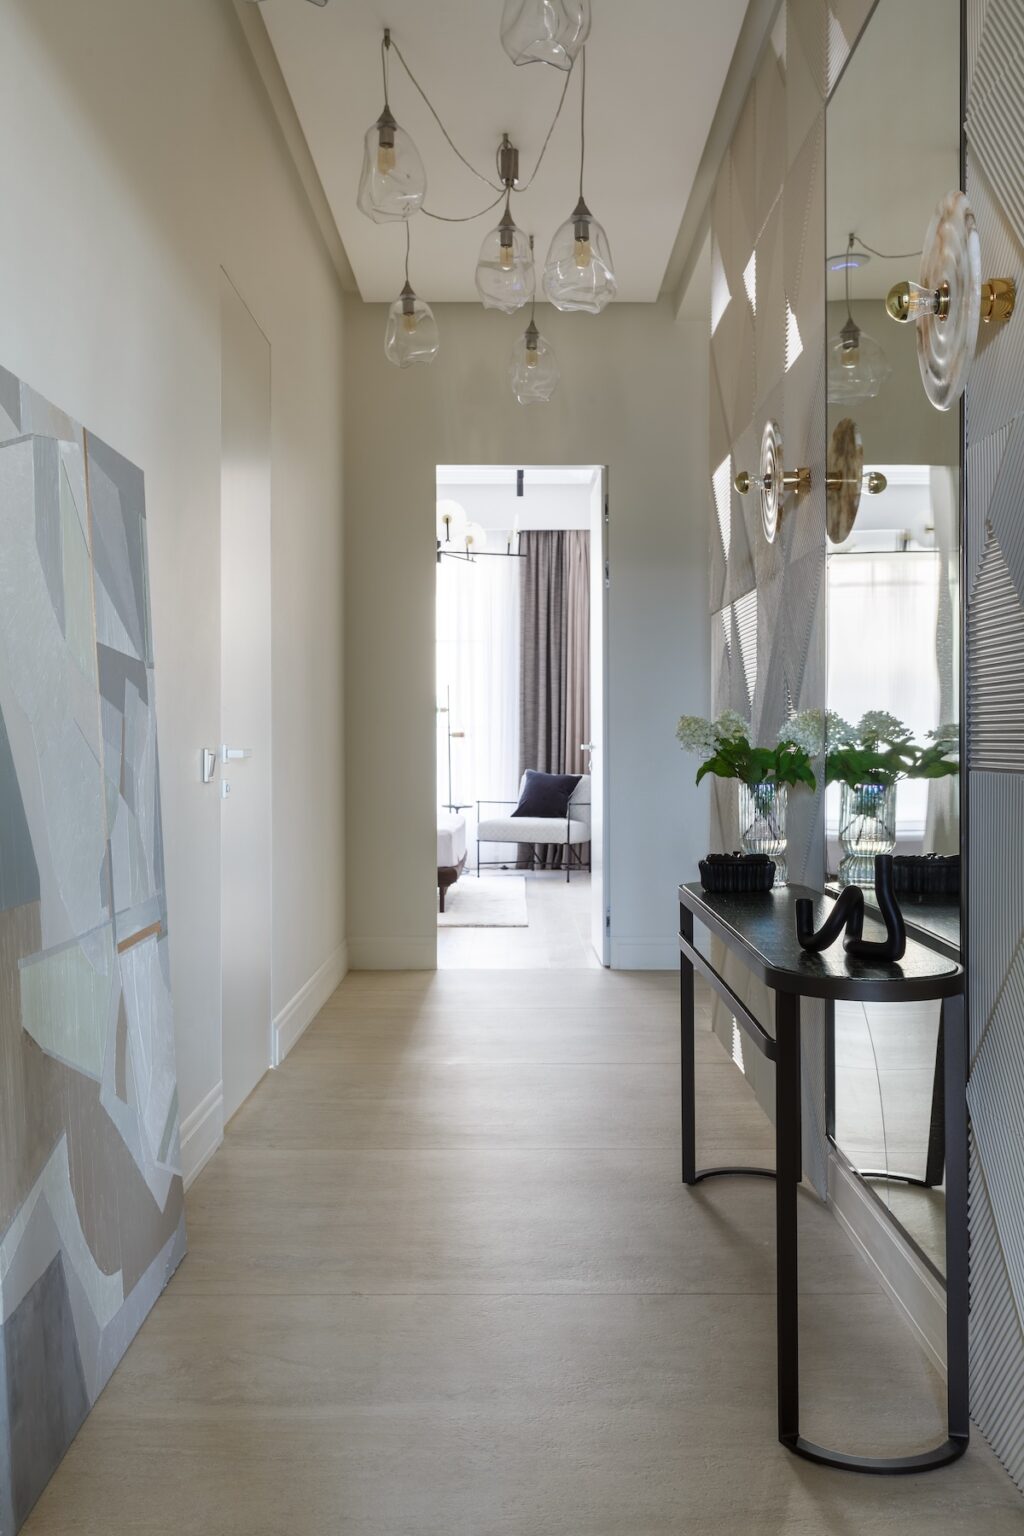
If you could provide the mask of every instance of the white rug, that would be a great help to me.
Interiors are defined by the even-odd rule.
[[[528,921],[525,877],[516,875],[482,876],[478,879],[475,874],[466,872],[447,891],[445,913],[438,913],[438,926],[483,928],[502,927],[528,927]]]

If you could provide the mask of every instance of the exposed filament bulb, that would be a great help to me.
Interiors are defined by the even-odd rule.
[[[589,235],[582,236],[577,235],[574,244],[574,254],[575,264],[578,269],[584,270],[591,265],[592,255]]]
[[[377,170],[382,175],[386,175],[394,170],[396,162],[395,146],[381,143],[378,148],[377,155]]]

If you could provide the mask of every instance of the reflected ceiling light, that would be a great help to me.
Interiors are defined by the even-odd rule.
[[[442,499],[437,502],[436,513],[437,539],[444,544],[459,543],[468,522],[468,516],[462,505],[452,499]]]
[[[389,106],[387,57],[391,46],[390,30],[385,28],[381,49],[384,90],[384,107],[378,119],[365,133],[362,169],[357,198],[358,208],[373,221],[380,223],[407,220],[421,209],[426,195],[426,175],[422,160],[410,135],[397,124]]]
[[[476,269],[475,282],[484,307],[497,309],[510,314],[522,307],[534,297],[535,279],[532,244],[514,222],[510,210],[511,193],[518,178],[518,153],[505,133],[498,154],[499,172],[506,190],[504,213],[497,227],[488,233],[481,246]]]
[[[535,303],[533,304],[529,323],[523,335],[516,340],[509,361],[509,377],[513,393],[520,404],[545,403],[550,400],[560,380],[560,369],[554,350],[540,334],[535,322]],[[523,494],[523,470],[517,471],[517,497]],[[531,235],[530,246],[532,252],[533,239]]]
[[[402,368],[432,362],[439,351],[439,334],[436,320],[429,305],[417,296],[409,279],[410,231],[406,224],[405,283],[398,298],[390,306],[386,328],[384,348],[388,361]]]
[[[594,219],[584,199],[583,182],[585,153],[586,51],[581,56],[581,132],[579,198],[571,216],[555,233],[549,249],[544,271],[544,289],[550,301],[560,310],[600,313],[615,294],[617,287],[607,235],[599,222]]]
[[[505,0],[500,27],[502,46],[515,65],[543,62],[565,71],[570,71],[576,58],[586,41],[591,25],[590,0]]]
[[[467,553],[471,556],[484,550],[487,544],[487,533],[478,522],[471,521],[466,524],[463,536],[463,540]]]
[[[843,270],[847,316],[838,333],[830,338],[827,347],[827,398],[830,403],[845,403],[876,397],[891,374],[891,367],[880,345],[858,326],[852,315],[850,304],[850,271],[857,268],[850,258],[858,254],[854,249],[855,235],[851,232],[848,242],[847,259],[841,267],[832,270]]]

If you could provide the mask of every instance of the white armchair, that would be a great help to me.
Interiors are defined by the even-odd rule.
[[[511,815],[517,801],[477,801],[477,874],[479,878],[482,865],[480,849],[484,842],[519,844],[555,844],[564,846],[566,879],[568,883],[574,857],[578,869],[589,867],[583,864],[581,847],[591,840],[591,814],[590,775],[582,775],[569,800],[566,818],[526,817]],[[483,807],[510,807],[504,814],[485,816]],[[500,865],[501,861],[489,861],[493,865]]]

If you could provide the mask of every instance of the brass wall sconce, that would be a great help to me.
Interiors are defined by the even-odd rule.
[[[947,194],[939,203],[926,236],[918,282],[902,281],[891,289],[884,304],[890,317],[901,323],[917,322],[918,363],[927,396],[937,409],[946,411],[956,404],[964,390],[973,361],[980,323],[1006,323],[1015,309],[1016,285],[1012,278],[982,279],[980,244],[974,214],[962,190]]]
[[[849,537],[857,517],[862,493],[877,495],[887,488],[887,479],[879,470],[865,473],[863,443],[858,429],[852,418],[846,417],[838,422],[831,435],[826,466],[826,515],[828,539],[835,544],[841,544]]]
[[[739,471],[734,478],[734,487],[739,494],[746,495],[755,487],[760,493],[763,532],[768,543],[772,543],[776,536],[783,499],[788,491],[798,495],[809,490],[811,486],[811,470],[806,466],[790,472],[784,469],[783,443],[779,427],[774,421],[767,421],[762,437],[759,474],[755,476],[746,471]]]

